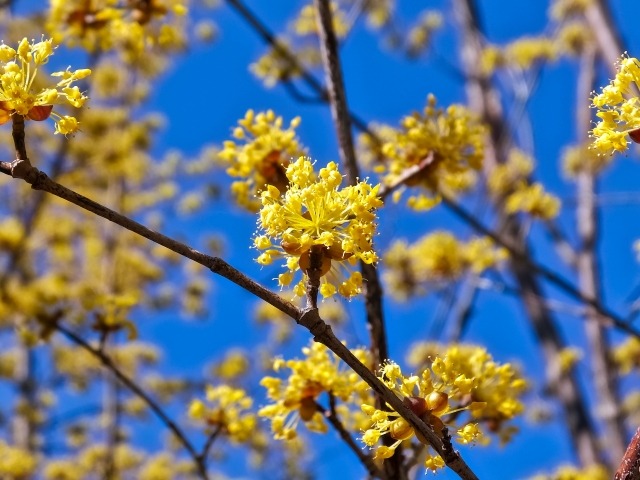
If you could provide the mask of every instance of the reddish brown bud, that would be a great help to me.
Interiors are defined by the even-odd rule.
[[[39,105],[31,108],[26,116],[26,118],[36,121],[43,121],[49,117],[53,109],[53,105]]]
[[[636,143],[640,143],[640,128],[627,132],[632,140],[633,141]]]

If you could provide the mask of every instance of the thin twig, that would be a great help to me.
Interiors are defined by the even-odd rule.
[[[387,479],[387,476],[376,465],[373,461],[372,457],[364,452],[359,444],[357,444],[350,433],[342,423],[336,411],[336,405],[335,396],[329,393],[329,401],[330,407],[327,411],[323,406],[316,402],[316,410],[321,413],[333,427],[342,439],[358,458],[363,465],[372,477],[376,478]]]
[[[200,454],[198,454],[198,457],[202,463],[206,466],[209,453],[215,441],[218,437],[222,430],[222,425],[218,425],[209,435],[207,438]]]
[[[302,79],[324,102],[328,102],[328,94],[324,87],[301,63],[295,55],[286,46],[282,44],[263,22],[240,0],[226,0],[229,5],[234,8],[262,39],[266,43],[272,47],[280,56],[286,60],[295,71],[299,72]],[[350,119],[355,127],[362,132],[370,135],[373,140],[377,142],[378,138],[370,129],[366,122],[353,112],[349,112]]]
[[[528,255],[522,253],[521,249],[517,247],[481,222],[461,205],[452,199],[442,195],[442,200],[453,213],[471,226],[475,230],[491,238],[494,242],[508,250],[512,258],[522,262],[535,273],[540,275],[569,295],[583,303],[592,307],[615,327],[633,336],[640,338],[640,330],[631,325],[625,320],[601,304],[596,298],[584,295],[577,287],[554,271],[530,258]]]
[[[327,81],[328,97],[339,146],[339,155],[346,174],[347,182],[351,185],[356,185],[360,176],[355,154],[351,129],[351,123],[338,49],[338,43],[333,27],[333,19],[329,0],[314,0],[317,24],[319,33],[321,54]],[[370,332],[371,344],[370,348],[377,363],[382,363],[389,358],[386,330],[382,305],[383,292],[377,269],[372,265],[360,261],[362,274],[365,286],[365,304],[367,316],[367,323]],[[385,463],[385,470],[391,477],[402,480],[407,476],[402,467],[403,459],[402,451],[398,448],[390,459]],[[379,397],[377,401],[380,408],[387,408]],[[392,439],[385,437],[384,441],[389,443]]]
[[[424,158],[417,163],[406,169],[396,178],[395,178],[393,183],[388,185],[384,185],[380,188],[379,193],[380,198],[384,200],[386,197],[406,182],[422,174],[431,167],[436,164],[436,157],[433,151],[430,151]]]
[[[200,477],[206,480],[208,477],[206,469],[194,447],[174,421],[167,415],[157,402],[150,397],[134,380],[129,378],[114,362],[111,358],[101,351],[92,346],[77,334],[58,323],[54,327],[67,338],[93,355],[107,368],[114,374],[114,376],[136,395],[144,401],[147,405],[183,445],[198,467]]]

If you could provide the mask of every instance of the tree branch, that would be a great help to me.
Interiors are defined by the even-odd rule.
[[[152,230],[53,181],[45,174],[24,160],[17,160],[13,162],[0,162],[0,172],[7,173],[15,178],[20,178],[32,185],[33,189],[46,191],[123,227],[200,264],[208,268],[270,304],[297,321],[314,335],[314,340],[324,344],[348,365],[388,404],[405,419],[416,431],[420,432],[442,457],[447,465],[465,480],[478,479],[457,452],[443,448],[442,440],[365,366],[353,354],[333,333],[330,327],[319,316],[317,310],[302,310],[259,284],[218,257],[209,256],[189,247],[184,244]],[[79,341],[83,342],[102,359],[106,357],[76,336]]]
[[[157,402],[150,397],[136,382],[121,371],[111,358],[101,351],[93,347],[78,335],[57,322],[54,327],[68,339],[83,348],[94,356],[108,369],[112,372],[114,376],[136,395],[144,401],[147,405],[165,425],[173,433],[190,455],[196,464],[200,477],[204,480],[208,479],[208,477],[205,466],[194,447],[174,421],[167,415]]]

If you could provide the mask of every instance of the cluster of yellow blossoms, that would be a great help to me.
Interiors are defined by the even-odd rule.
[[[443,18],[441,12],[430,10],[426,10],[420,14],[417,22],[409,31],[407,37],[407,49],[410,56],[417,56],[425,50],[431,45],[431,40],[436,30],[437,30],[443,25]]]
[[[227,172],[230,176],[239,179],[232,183],[231,190],[236,202],[243,207],[251,211],[257,211],[261,205],[257,195],[268,185],[272,185],[282,192],[286,190],[289,182],[285,174],[286,169],[292,158],[297,158],[305,153],[304,147],[300,143],[296,135],[295,130],[300,123],[300,117],[295,117],[290,123],[288,128],[283,129],[283,118],[275,115],[272,110],[256,113],[252,110],[248,110],[244,118],[238,121],[238,125],[233,132],[233,137],[238,141],[229,140],[224,142],[223,150],[219,153],[219,157],[227,167]]]
[[[340,189],[343,178],[335,163],[331,162],[317,174],[313,171],[313,164],[308,158],[300,157],[296,162],[289,165],[285,172],[290,185],[284,193],[271,184],[261,195],[262,207],[258,224],[264,234],[256,237],[254,241],[256,248],[263,251],[256,261],[263,265],[268,265],[278,258],[284,258],[287,270],[277,278],[282,287],[292,284],[296,272],[301,269],[306,277],[311,269],[319,269],[321,277],[320,293],[326,298],[338,293],[348,299],[360,293],[362,286],[362,274],[351,269],[359,260],[371,265],[378,260],[372,244],[376,226],[374,210],[383,204],[377,195],[378,187],[371,187],[366,181]],[[304,276],[293,288],[295,295],[302,296],[306,293]],[[335,266],[343,267],[343,272],[331,268]]]
[[[506,163],[495,167],[487,179],[487,185],[490,192],[503,204],[505,212],[509,214],[525,213],[537,218],[548,219],[554,218],[558,214],[560,207],[560,199],[546,192],[542,183],[530,183],[529,177],[533,170],[533,162],[531,158],[519,150],[513,149],[510,153]]]
[[[73,83],[86,77],[92,72],[88,69],[68,70],[52,73],[51,76],[61,78],[54,87],[42,88],[36,88],[36,78],[40,67],[47,63],[54,52],[53,40],[49,39],[31,43],[24,37],[16,49],[4,44],[0,45],[0,60],[2,71],[0,75],[0,124],[8,122],[13,114],[21,115],[30,120],[44,120],[52,116],[55,120],[55,133],[67,134],[75,132],[80,125],[74,116],[62,116],[52,110],[55,104],[66,103],[77,108],[81,107],[87,98]]]
[[[253,406],[253,401],[243,389],[235,388],[226,385],[214,386],[208,385],[206,389],[206,403],[198,399],[192,401],[189,407],[189,417],[204,424],[209,433],[219,432],[235,443],[244,443],[249,441],[254,434],[257,426],[257,419],[256,415],[248,411]]]
[[[273,402],[260,410],[258,414],[271,420],[271,427],[274,438],[282,440],[291,440],[297,437],[297,426],[301,419],[310,431],[325,433],[327,428],[321,408],[317,403],[320,396],[325,393],[344,402],[338,410],[341,414],[341,420],[355,422],[354,428],[362,427],[358,422],[358,415],[353,410],[362,403],[372,401],[369,387],[357,374],[344,365],[336,355],[320,343],[314,343],[309,347],[303,348],[304,359],[284,360],[280,358],[273,361],[273,369],[277,372],[285,368],[291,371],[286,379],[266,376],[260,382],[267,390],[267,396]],[[370,364],[369,354],[366,349],[355,349],[351,352],[365,365]]]
[[[562,20],[571,16],[581,14],[585,11],[587,7],[593,3],[593,0],[552,0],[549,10],[550,17],[556,20]]]
[[[612,161],[613,157],[610,155],[599,155],[595,150],[590,148],[588,144],[572,145],[565,148],[562,154],[562,165],[565,176],[569,178],[575,178],[580,174],[584,172],[595,175],[603,171]]]
[[[402,119],[400,128],[380,127],[376,128],[383,141],[381,145],[366,136],[361,137],[362,145],[369,157],[383,162],[374,169],[384,176],[383,183],[387,186],[396,186],[408,169],[419,168],[417,173],[404,180],[404,185],[411,187],[420,187],[427,192],[412,196],[408,199],[408,205],[417,210],[429,209],[439,202],[438,193],[450,195],[467,190],[475,180],[474,171],[480,170],[484,152],[484,137],[486,130],[473,113],[461,105],[451,105],[446,109],[436,108],[436,98],[430,94],[423,115],[417,112]],[[400,190],[397,190],[395,200],[399,198]]]
[[[523,411],[520,397],[527,388],[527,383],[510,364],[498,365],[484,348],[467,345],[442,346],[430,344],[420,346],[422,355],[412,355],[419,358],[424,369],[420,375],[405,376],[397,364],[388,361],[381,369],[379,378],[402,399],[405,404],[428,424],[440,435],[445,427],[454,429],[457,435],[457,441],[464,444],[477,442],[483,444],[489,441],[479,427],[479,423],[485,424],[489,431],[499,434],[506,441],[513,432],[513,427],[505,427],[505,423]],[[420,438],[409,424],[394,411],[383,411],[370,404],[363,404],[362,409],[371,419],[371,427],[363,433],[362,441],[370,447],[375,447],[382,435],[388,434],[396,441],[389,446],[382,445],[375,448],[375,458],[385,459],[393,455],[398,446],[415,438],[421,443],[427,445],[426,439]],[[436,454],[427,454],[424,464],[426,468],[434,471],[444,467],[444,461]],[[468,418],[463,417],[462,412],[468,412]]]
[[[629,142],[629,138],[635,142],[640,142],[640,101],[638,97],[640,86],[640,61],[635,58],[623,56],[618,63],[618,71],[614,79],[606,87],[602,88],[601,93],[593,96],[592,105],[598,110],[596,116],[601,119],[591,131],[593,141],[591,147],[600,154],[607,155],[617,152],[623,152],[627,150]]]
[[[606,468],[601,465],[594,465],[581,468],[567,465],[558,468],[557,470],[550,474],[540,474],[529,478],[528,480],[607,480],[611,478]]]
[[[513,42],[503,46],[490,45],[484,48],[480,60],[480,67],[483,74],[489,75],[499,68],[507,66],[510,67],[517,67],[523,69],[529,69],[537,63],[544,61],[554,61],[557,57],[558,53],[553,39],[545,37],[525,37],[517,39]]]
[[[139,59],[149,46],[157,46],[165,50],[170,50],[182,47],[185,43],[184,33],[181,20],[187,13],[187,0],[159,0],[137,1],[107,0],[51,0],[49,14],[47,18],[47,29],[57,42],[63,42],[73,46],[78,45],[91,52],[106,51],[122,47],[125,60],[132,61]]]
[[[403,240],[395,241],[383,256],[383,263],[385,267],[384,278],[392,293],[397,299],[405,300],[412,295],[424,293],[425,288],[434,283],[453,281],[470,271],[477,275],[490,268],[494,267],[507,257],[507,252],[501,248],[496,248],[491,240],[486,237],[474,238],[466,243],[460,242],[451,232],[437,231],[424,236],[414,243],[410,244]]]

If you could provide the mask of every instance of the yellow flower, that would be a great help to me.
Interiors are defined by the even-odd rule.
[[[330,394],[338,401],[352,409],[364,401],[372,401],[368,385],[356,374],[349,369],[345,369],[339,358],[320,343],[315,343],[303,349],[304,359],[285,360],[278,358],[274,360],[273,367],[276,372],[286,369],[291,371],[286,379],[266,376],[260,382],[267,390],[267,395],[271,402],[260,410],[258,414],[271,420],[271,428],[275,439],[290,440],[297,437],[296,427],[301,419],[310,431],[324,434],[327,430],[327,426],[315,403],[324,392]],[[369,353],[364,349],[356,349],[352,351],[357,358],[365,364],[369,364]],[[348,408],[341,416],[344,424],[345,416],[354,416]]]
[[[611,477],[606,467],[602,465],[597,464],[582,468],[569,465],[565,465],[561,466],[552,473],[548,475],[540,474],[529,478],[529,480],[609,480]]]
[[[495,247],[490,239],[486,237],[472,239],[466,243],[459,240],[452,234],[446,231],[437,231],[426,235],[410,245],[405,240],[399,240],[393,243],[384,255],[383,263],[386,268],[383,276],[390,288],[392,294],[399,300],[405,300],[410,296],[423,293],[432,285],[444,282],[457,280],[463,275],[469,272],[480,274],[486,270],[495,267],[507,257],[506,250]]]
[[[208,385],[206,389],[206,403],[197,398],[191,402],[188,413],[190,418],[203,424],[209,432],[217,431],[226,436],[234,443],[249,443],[257,427],[257,419],[255,414],[248,411],[253,406],[253,401],[243,389],[235,388],[225,385],[214,386]]]
[[[478,423],[484,423],[490,431],[502,434],[511,430],[503,428],[503,423],[524,410],[518,398],[526,388],[526,382],[518,376],[510,364],[497,365],[483,348],[471,346],[452,346],[447,348],[431,345],[423,350],[430,352],[424,359],[425,368],[420,375],[405,376],[397,363],[389,361],[381,367],[379,377],[381,381],[403,399],[403,403],[432,427],[439,436],[445,426],[457,433],[459,442],[464,444],[477,442],[482,445],[489,441],[483,436]],[[375,449],[375,458],[390,458],[401,443],[415,439],[426,446],[427,440],[423,438],[395,411],[380,410],[370,403],[364,403],[362,409],[370,418],[370,425],[361,438],[366,445]],[[426,468],[435,470],[445,465],[436,453],[432,456],[427,450]],[[390,445],[374,447],[382,435],[389,435],[395,442]],[[468,412],[467,419],[461,412]],[[443,356],[437,356],[438,350]]]
[[[258,224],[264,234],[256,237],[254,244],[262,253],[256,261],[267,266],[279,257],[284,259],[288,271],[278,277],[280,285],[287,286],[293,281],[294,273],[301,269],[306,276],[313,262],[317,262],[321,275],[320,293],[325,297],[338,293],[348,298],[361,293],[362,275],[357,271],[349,271],[359,259],[370,265],[378,260],[372,244],[375,231],[375,209],[383,204],[377,195],[378,188],[363,182],[340,189],[342,178],[335,163],[331,162],[316,175],[309,159],[301,157],[287,167],[286,176],[290,187],[283,193],[271,184],[261,195],[262,207]],[[304,277],[294,288],[294,292],[301,297],[305,291]],[[344,268],[345,280],[331,268],[336,265]]]
[[[615,77],[608,86],[602,88],[601,93],[593,96],[592,101],[593,107],[597,109],[596,116],[601,119],[591,131],[592,143],[590,147],[600,154],[605,155],[627,151],[629,138],[636,142],[640,141],[640,105],[638,97],[638,89],[640,89],[640,62],[635,58],[623,56],[618,63],[618,71]]]
[[[0,82],[0,124],[6,123],[13,114],[21,115],[30,120],[42,121],[52,116],[55,121],[55,133],[69,134],[77,131],[79,124],[75,118],[70,116],[62,116],[53,110],[54,104],[66,103],[76,108],[80,108],[87,98],[76,86],[72,88],[71,84],[86,77],[92,72],[88,69],[69,70],[52,73],[51,77],[61,77],[54,87],[35,89],[34,83],[40,66],[48,62],[49,57],[55,52],[52,39],[30,43],[25,37],[19,44],[17,50],[3,44],[0,48],[0,63],[1,67]]]
[[[522,212],[537,218],[546,219],[554,218],[558,214],[560,207],[560,200],[552,194],[547,193],[541,183],[530,183],[529,178],[533,170],[533,159],[518,149],[511,149],[506,163],[495,167],[487,179],[487,185],[491,193],[501,202],[506,213],[511,214]]]
[[[378,145],[364,137],[360,142],[366,150],[365,155],[383,162],[374,169],[384,175],[383,184],[395,186],[407,169],[419,167],[419,172],[405,180],[404,185],[408,187],[419,187],[422,191],[408,199],[409,206],[419,211],[433,207],[439,200],[439,193],[451,195],[467,190],[474,182],[475,172],[481,168],[484,151],[484,141],[485,129],[474,114],[461,105],[451,105],[446,109],[436,108],[436,98],[430,94],[423,114],[417,113],[402,119],[400,127],[396,129],[386,126],[375,128],[382,135],[382,144]]]
[[[239,126],[234,129],[233,136],[236,140],[225,141],[223,150],[219,153],[219,157],[227,168],[227,173],[237,180],[233,182],[231,189],[235,200],[242,206],[252,211],[257,211],[260,207],[260,202],[257,196],[268,185],[272,185],[284,192],[289,184],[285,173],[292,158],[296,158],[304,154],[304,148],[296,137],[295,130],[300,125],[300,117],[295,117],[290,123],[288,129],[283,129],[283,118],[275,115],[272,110],[256,113],[252,110],[248,110],[244,118],[238,121]]]
[[[84,0],[50,0],[50,7],[46,23],[46,27],[55,40],[73,46],[79,45],[91,52],[120,49],[126,61],[131,62],[138,60],[153,47],[159,47],[164,50],[174,50],[185,45],[184,18],[188,11],[187,0],[155,0],[122,2],[118,0],[104,0],[88,2]]]

